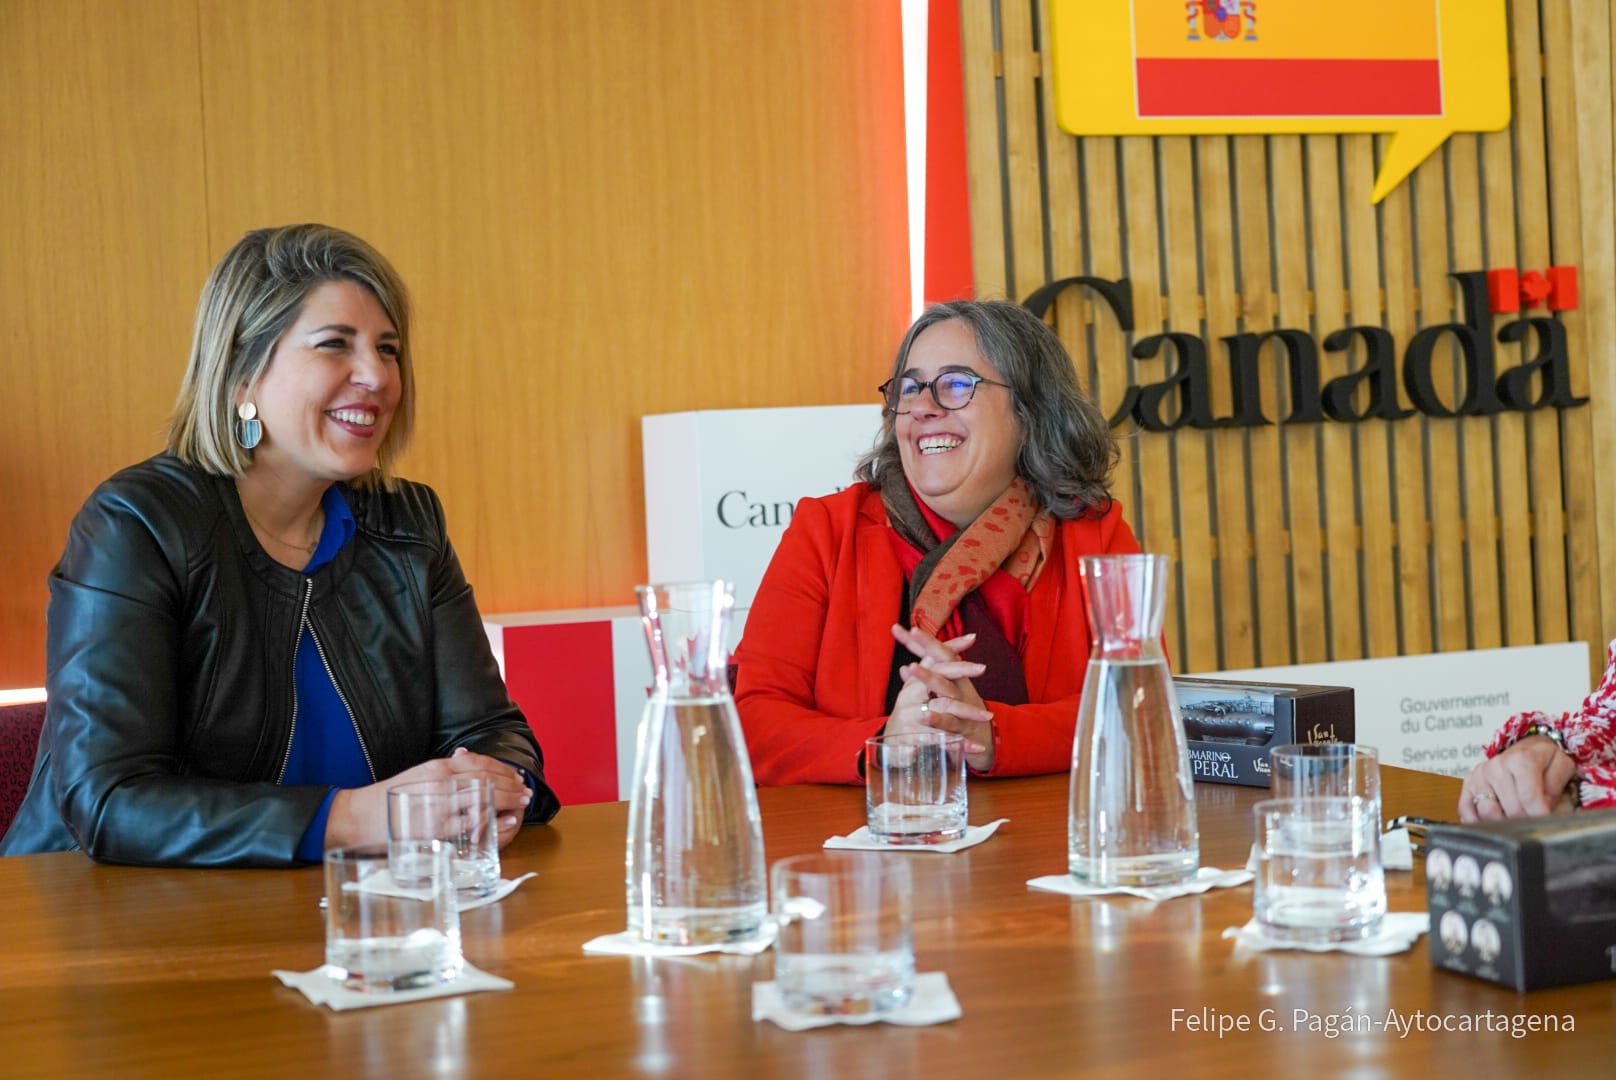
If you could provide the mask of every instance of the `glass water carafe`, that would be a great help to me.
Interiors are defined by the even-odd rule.
[[[641,586],[636,590],[656,681],[639,725],[626,847],[627,927],[647,941],[682,945],[705,944],[753,938],[760,933],[767,911],[766,875],[760,818],[748,756],[727,677],[726,636],[733,607],[732,585],[722,582]]]
[[[1199,842],[1188,748],[1170,675],[1160,642],[1168,571],[1167,557],[1144,554],[1088,556],[1078,560],[1094,644],[1084,683],[1074,736],[1069,807],[1069,871],[1080,881],[1106,886],[1145,886],[1179,882],[1195,875],[1199,864]]]

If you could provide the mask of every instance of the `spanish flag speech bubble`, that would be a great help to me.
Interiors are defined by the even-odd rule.
[[[1371,197],[1377,204],[1455,131],[1498,131],[1510,123],[1506,0],[1050,0],[1056,121],[1072,135],[1391,133]]]

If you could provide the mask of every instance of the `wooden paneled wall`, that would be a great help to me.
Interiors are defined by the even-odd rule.
[[[1187,331],[1208,341],[1215,415],[1230,416],[1232,405],[1223,335],[1285,327],[1311,331],[1317,339],[1349,324],[1385,327],[1401,352],[1417,329],[1463,318],[1450,271],[1578,266],[1581,306],[1564,314],[1575,392],[1593,400],[1578,408],[1470,417],[1285,424],[1290,392],[1274,349],[1265,350],[1260,393],[1270,426],[1152,432],[1119,427],[1125,452],[1115,488],[1146,549],[1173,553],[1176,568],[1168,634],[1177,668],[1200,671],[1571,640],[1591,642],[1596,672],[1616,623],[1616,491],[1609,470],[1616,428],[1615,230],[1612,219],[1612,8],[1602,0],[1513,0],[1509,5],[1513,124],[1500,134],[1458,134],[1377,207],[1368,198],[1385,136],[1073,137],[1057,129],[1051,88],[1047,5],[1040,0],[962,0],[962,20],[975,272],[978,295],[1024,299],[1042,284],[1078,274],[1131,279],[1137,328],[1129,335],[1089,292],[1066,289],[1051,317],[1104,411],[1115,412],[1125,386],[1158,382],[1178,367],[1170,349],[1145,360],[1129,356],[1136,339],[1163,330]],[[1363,366],[1361,352],[1320,352],[1321,382]],[[1444,347],[1434,366],[1439,390],[1454,405],[1461,375]],[[1500,372],[1530,357],[1527,342],[1497,345]]]
[[[342,0],[0,0],[0,501],[8,521],[0,545],[0,687],[42,683],[45,581],[75,509],[101,478],[158,450],[185,359],[196,296],[209,267],[247,228],[305,220],[327,221],[366,236],[393,260],[415,292],[420,416],[404,474],[436,485],[484,612],[628,603],[645,566],[639,416],[682,410],[868,401],[909,316],[898,5],[850,0]]]

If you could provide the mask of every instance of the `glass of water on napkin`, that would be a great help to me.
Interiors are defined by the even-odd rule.
[[[1379,845],[1378,805],[1362,798],[1311,796],[1261,801],[1254,809],[1256,831],[1254,913],[1263,935],[1277,940],[1314,944],[1363,940],[1378,933],[1388,905]]]
[[[414,888],[399,888],[389,871],[389,849],[383,846],[327,850],[324,859],[326,897],[326,965],[346,989],[381,992],[422,988],[456,979],[463,966],[457,904],[454,894],[451,845],[435,841],[419,851],[421,877]]]
[[[819,853],[791,857],[777,862],[771,870],[771,893],[778,934],[774,947],[776,987],[788,1008],[816,1016],[846,1016],[886,1012],[904,1005],[911,997],[915,973],[912,936],[911,879],[908,864],[894,857],[867,854]]]
[[[865,756],[867,824],[873,840],[894,845],[926,845],[958,840],[965,835],[968,817],[964,736],[935,731],[876,736],[867,740]]]

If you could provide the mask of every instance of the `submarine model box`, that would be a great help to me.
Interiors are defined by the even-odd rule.
[[[1352,743],[1355,735],[1355,705],[1352,687],[1271,684],[1175,676],[1173,683],[1186,735],[1194,780],[1268,788],[1271,784],[1269,753],[1274,746],[1314,743]]]

